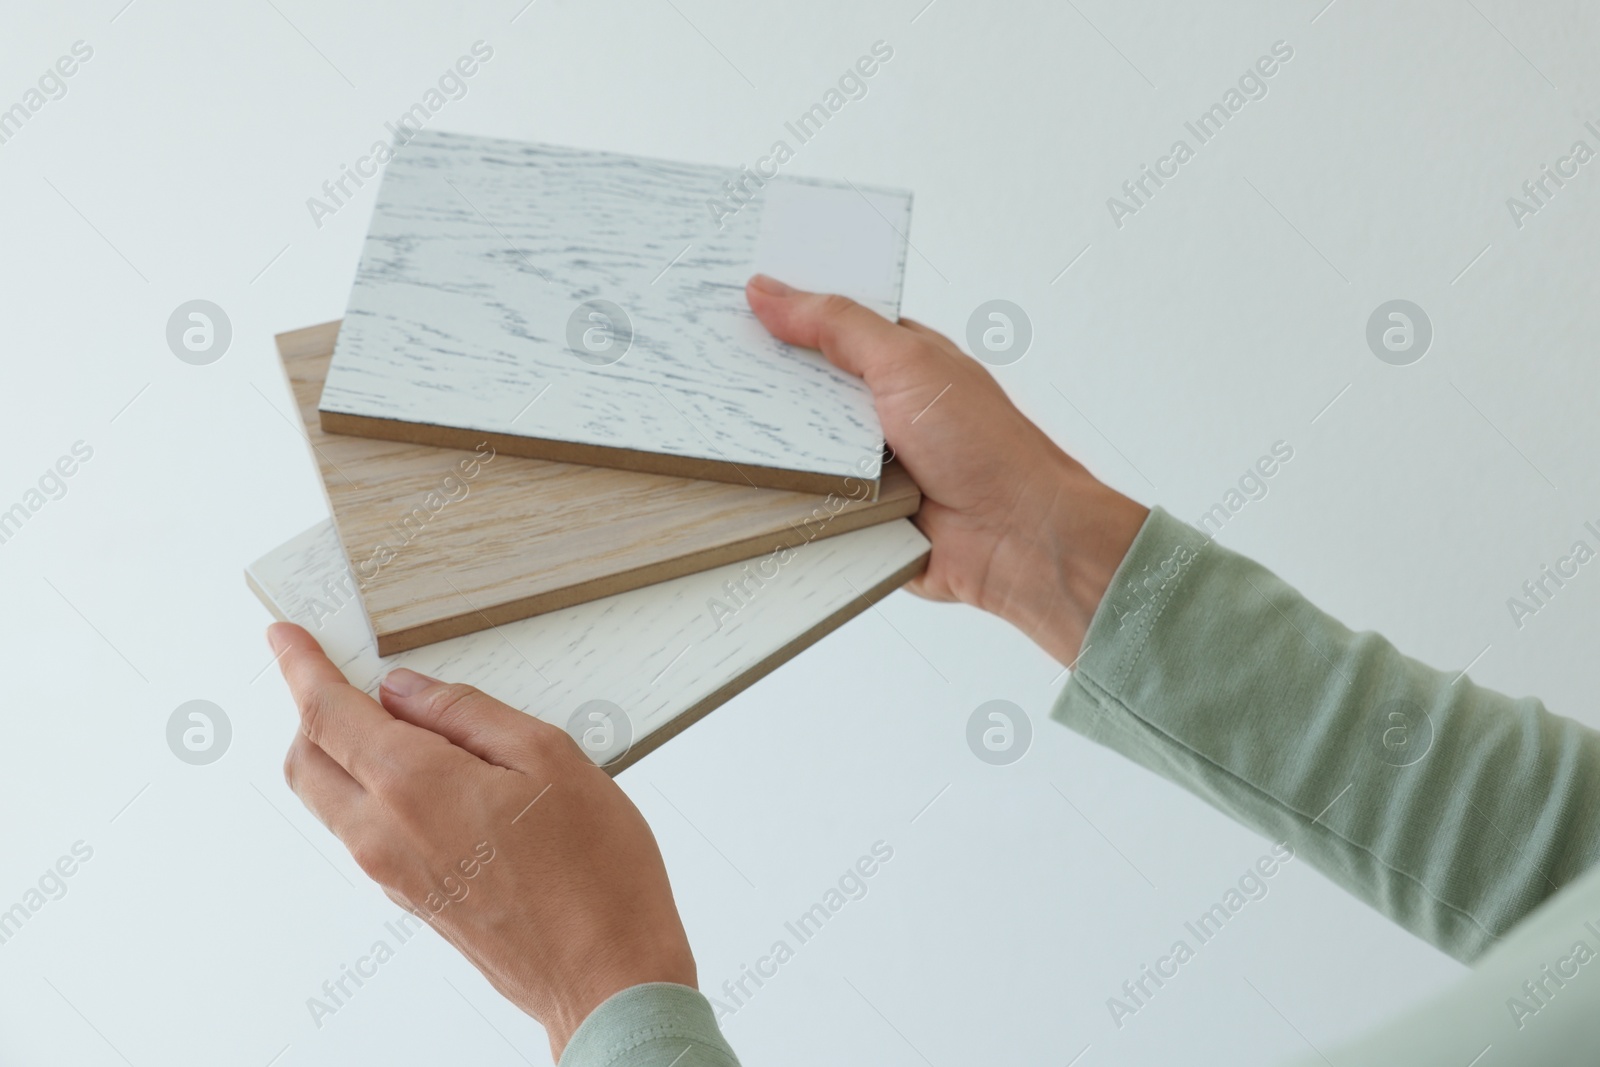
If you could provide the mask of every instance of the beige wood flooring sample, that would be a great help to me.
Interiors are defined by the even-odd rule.
[[[867,477],[854,483],[856,490],[822,496],[516,457],[497,453],[489,446],[470,451],[323,433],[316,410],[340,323],[334,322],[278,335],[278,350],[298,408],[298,417],[317,460],[336,526],[382,656],[741,560],[754,582],[778,567],[780,550],[914,514],[920,493],[897,463],[884,466],[876,500]]]

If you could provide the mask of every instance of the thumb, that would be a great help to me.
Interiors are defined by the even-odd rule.
[[[766,275],[756,274],[747,283],[745,296],[754,314],[774,337],[791,344],[820,349],[830,362],[848,372],[866,379],[869,385],[912,336],[908,331],[847,297],[835,294],[819,294],[796,289]]]

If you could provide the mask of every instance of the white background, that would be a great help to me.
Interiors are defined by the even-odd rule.
[[[1029,413],[1106,480],[1192,521],[1279,439],[1296,455],[1221,539],[1263,560],[1349,624],[1381,630],[1418,657],[1595,723],[1592,633],[1600,576],[1587,570],[1519,632],[1504,601],[1598,518],[1593,220],[1600,162],[1592,163],[1519,231],[1504,202],[1596,119],[1596,16],[1584,4],[1502,0],[1046,3],[745,4],[692,0],[317,4],[100,0],[3,8],[0,107],[10,106],[77,39],[95,56],[0,152],[0,302],[5,321],[0,509],[17,501],[80,438],[95,455],[0,551],[4,598],[1,908],[81,839],[95,855],[0,953],[0,1060],[7,1064],[545,1063],[545,1037],[429,932],[410,942],[319,1031],[305,1000],[367,949],[397,912],[281,784],[280,761],[296,721],[260,633],[269,618],[241,581],[242,565],[326,515],[273,355],[272,333],[340,316],[370,209],[372,188],[317,229],[305,203],[479,39],[495,54],[433,127],[715,163],[751,163],[880,38],[895,55],[787,169],[916,191],[905,313],[961,338],[973,307],[1003,296],[1032,316],[1033,350],[996,374]],[[1461,968],[1293,863],[1140,1014],[1115,1030],[1104,1002],[1269,848],[1198,801],[1044,719],[1061,670],[999,621],[897,594],[621,777],[659,834],[708,990],[739,973],[877,839],[896,849],[864,900],[849,905],[726,1025],[748,1064],[1078,1064],[1257,1063],[1322,1049],[1446,985]],[[1295,58],[1139,215],[1113,226],[1106,201],[1281,38]],[[1034,716],[1034,748],[1008,769],[980,764],[963,741],[971,709],[994,697],[1014,700]],[[1396,296],[1419,302],[1437,329],[1432,351],[1409,368],[1380,364],[1363,341],[1368,313]],[[165,747],[168,714],[194,697],[226,708],[235,738],[220,763],[192,768]],[[197,296],[226,308],[233,348],[211,367],[181,364],[163,338],[169,313]]]

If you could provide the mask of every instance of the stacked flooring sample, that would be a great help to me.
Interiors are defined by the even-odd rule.
[[[924,565],[928,544],[908,521],[921,498],[898,464],[880,464],[882,436],[863,383],[767,335],[744,305],[743,282],[758,268],[804,287],[846,292],[891,318],[898,314],[910,196],[818,181],[767,182],[733,219],[706,211],[728,170],[455,135],[426,134],[407,144],[388,168],[345,320],[279,335],[278,351],[333,517],[255,562],[246,577],[276,616],[306,625],[355,684],[371,690],[393,664],[472,685],[561,726],[591,700],[622,710],[633,744],[604,765],[615,772],[910,578]]]
[[[898,520],[806,546],[758,589],[747,577],[745,564],[732,564],[423,647],[392,657],[380,657],[358,605],[348,598],[349,566],[331,522],[320,523],[249,566],[246,578],[277,618],[306,625],[353,684],[373,692],[387,669],[402,665],[445,680],[467,682],[505,702],[563,727],[578,708],[592,700],[606,700],[627,711],[635,741],[627,753],[604,766],[614,774],[910,579],[924,565],[929,544],[909,521]],[[741,583],[753,592],[742,606],[734,606],[727,587]],[[712,601],[730,605],[731,615],[707,610]]]
[[[324,433],[317,424],[315,407],[339,325],[331,323],[279,336],[278,348],[327,492],[335,524],[358,580],[380,653],[387,654],[738,560],[745,560],[915,513],[921,495],[897,464],[887,465],[876,501],[865,499],[865,485],[830,497],[508,456],[488,446],[466,451]]]
[[[825,281],[892,318],[898,311],[910,210],[909,194],[790,179],[770,182],[732,219],[707,210],[730,177],[726,169],[448,134],[416,135],[388,167],[319,410],[327,430],[469,449],[486,440],[503,453],[821,493],[845,489],[852,478],[876,482],[882,439],[869,392],[859,379],[773,339],[743,306],[743,284],[759,268],[800,285]]]

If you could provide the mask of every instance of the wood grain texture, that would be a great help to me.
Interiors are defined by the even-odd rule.
[[[803,546],[729,615],[711,608],[713,602],[727,602],[729,584],[741,581],[742,567],[725,566],[387,657],[380,656],[361,616],[352,575],[331,522],[320,523],[250,565],[245,579],[277,618],[305,625],[353,684],[372,693],[387,670],[401,665],[444,680],[469,683],[513,706],[562,727],[582,704],[594,699],[611,701],[625,713],[635,740],[626,754],[604,765],[614,774],[916,575],[925,564],[929,544],[910,522],[900,520]]]
[[[336,322],[278,335],[280,357],[323,480],[335,523],[359,586],[380,652],[385,655],[744,559],[756,567],[774,551],[914,514],[921,495],[897,463],[885,466],[877,499],[868,501],[865,481],[854,481],[846,493],[827,497],[478,452],[468,452],[323,433],[316,418],[317,399],[340,326]]]
[[[816,353],[777,342],[756,321],[744,301],[743,284],[758,266],[791,271],[810,286],[845,292],[891,318],[898,314],[912,201],[908,193],[805,179],[770,179],[737,212],[719,211],[731,169],[429,131],[412,137],[386,169],[338,345],[319,406],[326,431],[469,449],[487,439],[502,453],[821,493],[878,472],[859,467],[883,442],[869,390]],[[590,320],[585,304],[598,298],[624,310],[628,330],[616,315]],[[602,353],[573,346],[608,345]]]

